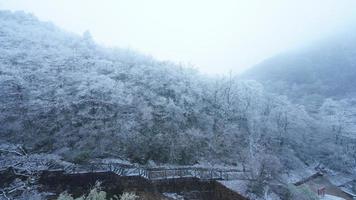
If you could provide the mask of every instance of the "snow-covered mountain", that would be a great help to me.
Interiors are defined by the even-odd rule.
[[[266,88],[272,91],[287,95],[292,99],[298,102],[307,102],[311,100],[318,100],[326,98],[335,98],[337,99],[348,98],[356,97],[356,35],[354,29],[347,32],[339,33],[332,37],[322,40],[303,48],[278,55],[266,60],[246,71],[241,77],[243,78],[256,80],[264,84]]]
[[[281,175],[294,170],[310,168],[317,163],[322,163],[327,167],[338,171],[351,172],[355,167],[356,144],[344,139],[346,123],[352,113],[349,108],[353,101],[349,99],[332,100],[324,98],[330,96],[343,98],[353,94],[355,88],[351,86],[353,82],[355,54],[350,43],[344,42],[287,54],[269,60],[246,73],[244,77],[258,79],[262,84],[255,81],[242,81],[237,77],[205,77],[195,70],[169,62],[162,62],[136,52],[117,48],[104,48],[94,42],[88,31],[81,36],[66,32],[47,22],[42,22],[31,15],[19,12],[0,11],[0,140],[4,147],[20,147],[21,151],[34,155],[50,154],[49,158],[59,158],[76,163],[84,163],[92,159],[115,158],[141,164],[215,165],[248,169],[255,182],[248,187],[254,195],[263,195],[264,187],[270,183],[282,180]],[[285,93],[296,102],[297,93],[312,97],[314,92],[319,96],[319,104],[315,104],[314,114],[310,114],[304,106],[295,104],[284,97],[271,91]],[[0,156],[12,153],[0,148]]]

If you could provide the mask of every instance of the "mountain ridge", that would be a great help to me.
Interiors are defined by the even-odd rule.
[[[323,98],[328,97],[338,99],[356,97],[356,88],[352,86],[356,84],[356,51],[356,34],[352,33],[344,33],[315,43],[306,47],[277,55],[266,60],[245,71],[240,77],[243,79],[253,79],[262,83],[271,91],[289,96],[293,101],[303,96],[310,95],[319,95]]]

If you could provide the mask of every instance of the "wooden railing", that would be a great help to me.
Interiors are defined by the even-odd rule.
[[[248,179],[244,176],[246,173],[246,171],[234,169],[205,168],[199,167],[187,167],[165,168],[162,167],[158,168],[152,168],[140,167],[132,165],[127,165],[112,163],[107,164],[92,164],[75,168],[67,169],[65,170],[69,173],[101,172],[110,171],[120,176],[140,176],[150,180],[172,179],[177,178],[198,178],[204,180],[239,180]]]
[[[245,177],[246,171],[235,169],[206,168],[200,167],[178,167],[174,168],[162,167],[151,168],[145,167],[140,167],[132,165],[128,165],[113,163],[107,164],[95,164],[83,165],[76,167],[71,167],[64,170],[68,173],[75,173],[98,172],[105,172],[110,171],[120,176],[140,176],[150,180],[170,179],[177,178],[198,178],[204,180],[244,180],[249,179]]]

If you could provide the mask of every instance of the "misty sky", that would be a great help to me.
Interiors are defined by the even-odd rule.
[[[356,0],[232,0],[78,0],[0,0],[0,9],[21,10],[32,13],[42,20],[51,21],[65,30],[81,34],[86,30],[90,31],[95,41],[108,46],[129,47],[162,60],[170,60],[192,65],[204,73],[215,74],[213,73],[225,74],[229,72],[238,73],[250,66],[278,53],[289,49],[304,45],[314,40],[325,37],[356,22]]]

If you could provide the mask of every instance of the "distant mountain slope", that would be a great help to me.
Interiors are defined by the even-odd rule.
[[[285,94],[295,100],[302,98],[321,98],[330,97],[337,98],[356,97],[356,34],[351,32],[350,34],[345,34],[322,41],[300,50],[286,53],[273,57],[253,67],[244,73],[241,77],[247,79],[253,79],[262,82],[268,89],[278,93]]]

